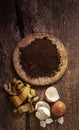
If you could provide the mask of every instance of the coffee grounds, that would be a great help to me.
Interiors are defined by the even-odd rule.
[[[22,65],[22,69],[24,70],[26,74],[32,78],[36,78],[46,76],[50,77],[55,75],[55,72],[59,71],[60,57],[60,55],[57,50],[56,45],[52,44],[52,41],[48,39],[45,37],[42,39],[36,39],[29,44],[28,46],[20,48],[21,55],[20,56],[20,64]]]

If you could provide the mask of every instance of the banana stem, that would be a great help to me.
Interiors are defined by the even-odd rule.
[[[26,116],[27,126],[26,130],[31,130],[30,121],[30,113],[28,112],[27,111]]]

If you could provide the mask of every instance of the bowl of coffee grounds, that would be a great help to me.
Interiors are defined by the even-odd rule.
[[[36,85],[46,85],[51,84],[55,82],[61,78],[65,71],[67,67],[68,59],[66,50],[63,44],[56,38],[52,35],[43,33],[36,33],[38,34],[33,34],[25,37],[16,47],[13,54],[13,59],[14,67],[17,73],[22,79],[31,84]]]

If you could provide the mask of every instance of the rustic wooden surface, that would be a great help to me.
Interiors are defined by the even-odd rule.
[[[65,115],[65,120],[63,125],[59,125],[58,123],[54,123],[46,127],[45,130],[79,130],[79,1],[77,0],[24,0],[7,0],[5,3],[5,0],[0,0],[0,130],[29,130],[28,127],[28,120],[26,114],[21,114],[23,115],[16,114],[16,115],[12,113],[13,106],[12,105],[8,99],[3,89],[3,85],[5,82],[9,82],[13,77],[18,77],[13,67],[12,60],[12,54],[15,47],[20,40],[27,35],[32,33],[43,32],[50,33],[61,40],[67,49],[69,62],[68,63],[68,67],[66,72],[62,78],[52,86],[56,87],[60,95],[61,100],[65,102],[67,106],[67,112]],[[35,117],[33,113],[30,117],[30,122],[31,130],[42,130],[44,129],[39,126],[39,122]],[[36,89],[42,100],[44,97],[44,91],[46,87],[36,87]]]

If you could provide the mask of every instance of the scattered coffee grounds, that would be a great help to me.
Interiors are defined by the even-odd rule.
[[[52,40],[50,40],[45,37],[42,39],[36,39],[29,44],[28,46],[20,48],[21,55],[20,56],[20,64],[22,65],[22,69],[26,72],[26,74],[32,78],[36,78],[40,77],[47,76],[49,77],[54,76],[56,71],[59,71],[60,57],[60,55],[57,50],[56,45],[52,44],[51,41]]]

